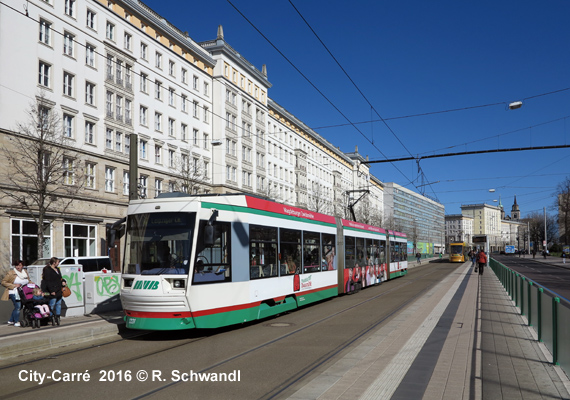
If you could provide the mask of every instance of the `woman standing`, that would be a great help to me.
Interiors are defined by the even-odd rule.
[[[57,257],[52,257],[47,265],[43,268],[41,287],[43,291],[50,294],[49,306],[54,316],[56,325],[60,325],[61,304],[63,296],[62,295],[62,288],[66,285],[66,281],[62,278],[60,270],[58,266],[60,261]]]
[[[6,289],[1,299],[5,301],[9,299],[14,303],[14,309],[7,324],[17,327],[21,326],[20,325],[19,319],[20,315],[21,303],[17,288],[22,286],[28,284],[30,280],[27,271],[23,269],[23,261],[20,260],[15,264],[14,269],[9,271],[4,278],[1,283]]]

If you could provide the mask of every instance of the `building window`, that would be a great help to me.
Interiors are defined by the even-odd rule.
[[[147,159],[147,141],[141,139],[139,142],[139,158],[145,160]]]
[[[175,106],[175,89],[171,88],[169,88],[169,105],[171,106]]]
[[[205,133],[203,135],[203,148],[207,150],[209,147],[209,135]]]
[[[86,163],[85,175],[86,177],[86,187],[91,189],[95,189],[96,166],[96,165],[92,163]]]
[[[11,226],[12,258],[13,261],[21,259],[28,265],[38,259],[37,251],[38,245],[38,240],[37,236],[38,228],[36,222],[16,219],[11,219]],[[44,225],[44,247],[49,255],[51,253],[51,231],[50,222],[46,222]]]
[[[87,27],[92,28],[90,29],[96,30],[96,13],[91,10],[88,9],[87,11],[86,18],[86,23]]]
[[[159,100],[161,100],[161,82],[159,81],[155,81],[155,98]]]
[[[74,76],[68,72],[64,72],[63,77],[63,94],[70,97],[73,97],[73,86]]]
[[[92,144],[94,144],[94,137],[95,123],[90,121],[86,121],[85,124],[85,143]]]
[[[147,107],[141,106],[140,107],[139,115],[140,117],[140,124],[144,126],[147,126]]]
[[[85,225],[64,223],[64,240],[65,246],[64,255],[65,257],[80,256],[95,256],[97,251],[97,236],[96,225]]]
[[[86,47],[86,63],[88,66],[95,67],[95,47],[89,44],[87,44]]]
[[[155,130],[160,132],[161,130],[162,132],[162,114],[155,112]]]
[[[107,117],[113,117],[113,96],[114,96],[112,92],[106,92],[106,113]]]
[[[65,14],[69,15],[70,16],[74,16],[75,14],[75,0],[65,0]]]
[[[155,55],[155,67],[161,69],[162,69],[162,54],[158,52],[156,52]]]
[[[122,133],[120,132],[115,132],[115,151],[120,152],[122,151]]]
[[[198,90],[198,86],[199,78],[197,76],[193,76],[193,88],[194,90]]]
[[[65,55],[72,57],[74,56],[74,36],[68,32],[64,32],[64,46],[63,50]]]
[[[141,51],[140,57],[145,60],[147,60],[148,47],[145,43],[141,43],[140,48],[140,53]]]
[[[106,38],[113,41],[115,40],[115,25],[108,21],[107,20],[106,29]]]
[[[170,149],[168,151],[168,164],[170,168],[174,168],[175,160],[175,154],[174,150]]]
[[[132,104],[131,100],[125,99],[124,109],[125,115],[125,123],[128,125],[132,125],[131,105]]]
[[[95,101],[94,99],[95,91],[95,84],[94,84],[90,82],[86,82],[85,97],[85,102],[90,105],[94,105]]]
[[[186,84],[187,82],[187,70],[183,68],[181,70],[181,79],[182,83]]]
[[[113,130],[109,128],[106,129],[106,134],[105,145],[106,149],[112,149],[113,145]]]
[[[63,176],[64,184],[67,185],[73,185],[75,184],[74,177],[74,163],[72,159],[65,157],[63,159]]]
[[[175,137],[175,120],[171,118],[169,118],[168,121],[168,132],[169,136]]]
[[[147,93],[147,75],[142,73],[140,75],[140,91],[144,93]]]
[[[48,64],[40,61],[39,64],[39,84],[45,87],[50,87],[50,77],[51,65]]]
[[[181,105],[182,109],[183,112],[187,112],[187,97],[184,95],[183,94],[181,98],[182,106]]]
[[[108,192],[114,192],[115,188],[115,169],[111,167],[106,167],[105,172],[105,190]]]
[[[181,124],[181,140],[186,141],[188,139],[187,136],[187,125],[185,124]]]
[[[156,196],[157,196],[162,193],[162,180],[158,179],[156,179],[155,182],[155,190]]]
[[[123,195],[129,195],[129,182],[130,177],[129,175],[129,171],[124,171],[123,174]]]
[[[68,138],[72,138],[73,136],[73,123],[74,117],[68,114],[63,114],[63,124],[64,136]]]
[[[131,51],[132,41],[132,35],[125,33],[124,36],[124,48],[129,51]]]
[[[174,77],[175,75],[175,63],[173,61],[169,60],[169,70],[168,68],[169,75],[170,75]]]
[[[40,20],[39,41],[47,45],[51,45],[51,23],[48,22],[44,20]]]
[[[162,147],[157,145],[155,145],[155,163],[157,164],[161,164],[162,162]]]

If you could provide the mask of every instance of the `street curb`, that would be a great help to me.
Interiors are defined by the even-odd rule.
[[[80,323],[75,325],[65,326],[65,321],[62,321],[63,325],[59,327],[47,327],[36,330],[23,332],[16,335],[12,335],[0,337],[0,360],[4,360],[25,355],[29,355],[37,352],[64,347],[80,343],[84,343],[99,339],[102,339],[116,336],[120,337],[120,333],[125,329],[125,324],[121,321],[113,321],[99,320]]]

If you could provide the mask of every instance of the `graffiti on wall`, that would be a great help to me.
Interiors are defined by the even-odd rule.
[[[119,294],[120,290],[120,286],[119,275],[110,275],[106,276],[95,276],[95,285],[98,296],[107,297],[111,297]]]

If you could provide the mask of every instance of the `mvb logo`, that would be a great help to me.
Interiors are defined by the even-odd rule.
[[[150,281],[146,280],[148,281],[137,281],[134,286],[133,289],[153,290],[157,290],[159,285],[159,281]]]

